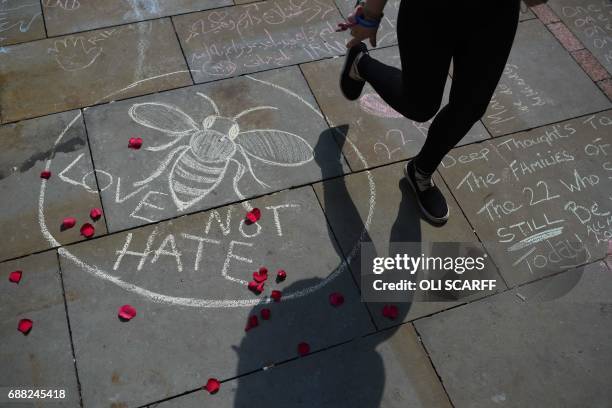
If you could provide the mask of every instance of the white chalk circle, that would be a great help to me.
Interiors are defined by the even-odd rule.
[[[271,302],[270,298],[228,299],[206,299],[169,296],[140,287],[125,281],[96,265],[92,265],[80,259],[62,246],[54,236],[50,233],[45,220],[44,209],[47,180],[41,179],[38,213],[41,232],[51,247],[58,247],[58,253],[63,257],[72,262],[86,272],[96,277],[112,283],[127,291],[141,296],[153,302],[164,304],[198,308],[216,308],[251,307],[258,304]],[[343,261],[330,275],[316,284],[301,290],[283,294],[283,301],[304,297],[324,287],[342,273],[346,271],[350,262],[357,254],[373,218],[376,194],[374,181],[370,171],[366,171],[369,187],[369,205],[368,214],[359,239],[351,250],[347,257],[347,261]],[[293,98],[297,99],[321,118],[327,119],[329,124],[333,127],[335,126],[311,104],[295,93],[278,85],[248,76],[247,78],[280,91]],[[81,117],[80,111],[59,135],[55,142],[54,147],[58,145],[68,131]],[[361,153],[349,138],[345,138],[363,164],[367,169],[367,162]],[[45,166],[45,170],[50,170],[52,159],[48,159]]]

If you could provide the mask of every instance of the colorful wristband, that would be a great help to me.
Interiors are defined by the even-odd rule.
[[[368,20],[364,18],[360,15],[356,15],[355,18],[358,24],[364,27],[369,28],[375,28],[379,26],[380,22],[378,21]]]

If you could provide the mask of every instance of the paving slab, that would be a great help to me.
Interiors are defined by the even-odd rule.
[[[548,4],[560,18],[578,38],[586,48],[592,52],[602,65],[604,65],[609,73],[612,73],[612,4],[607,0],[550,0]]]
[[[311,187],[307,186],[253,200],[251,205],[262,210],[261,219],[255,224],[245,225],[245,208],[238,204],[104,237],[83,244],[60,249],[62,270],[67,291],[75,292],[75,300],[67,303],[85,406],[106,406],[110,404],[139,406],[200,387],[210,377],[227,379],[297,356],[297,344],[306,340],[314,351],[372,332],[373,327],[364,305],[360,303],[357,288],[334,245],[334,239],[327,229],[325,217]],[[245,285],[260,266],[267,266],[269,277],[262,295],[252,294]],[[137,310],[137,316],[127,324],[117,319],[117,309],[124,304],[132,304]],[[271,309],[270,321],[259,319],[259,326],[245,333],[248,316],[259,315],[262,308]],[[327,299],[332,292],[342,292],[346,301],[341,307],[333,308]],[[281,290],[284,296],[280,303],[265,304],[273,290]],[[284,282],[275,283],[276,270],[285,269],[288,276]]]
[[[607,407],[612,399],[612,391],[608,385],[612,379],[609,370],[612,359],[612,350],[609,346],[612,327],[609,323],[612,303],[609,288],[612,283],[612,275],[601,262],[588,267],[585,271],[574,270],[498,295],[429,317],[415,322],[416,328],[455,407],[489,407],[496,406],[521,407],[531,406],[566,407],[586,406],[591,407]],[[550,295],[562,288],[571,289],[565,296]]]
[[[343,151],[353,171],[367,168],[360,155],[367,161],[367,167],[372,167],[413,157],[419,152],[425,140],[431,121],[421,123],[410,120],[395,111],[382,100],[368,83],[365,87],[362,95],[357,102],[348,102],[340,91],[338,83],[339,74],[342,70],[343,58],[337,58],[305,64],[301,66],[305,76],[324,114],[334,126],[343,126],[346,131],[333,133],[337,139],[349,138],[350,142],[344,144]],[[372,52],[371,55],[386,64],[401,67],[397,46]],[[460,143],[464,144],[489,138],[489,134],[481,123],[477,122]],[[451,81],[448,80],[444,91],[443,104],[448,102]],[[352,145],[359,149],[358,154]]]
[[[391,0],[386,3],[384,10],[384,16],[380,24],[377,36],[377,47],[384,47],[397,44],[397,21],[400,3],[400,0]],[[350,0],[335,0],[336,4],[345,19],[355,8],[356,1]],[[369,41],[367,46],[370,47]]]
[[[477,238],[441,178],[436,174],[434,179],[448,199],[450,218],[446,225],[442,227],[433,226],[422,219],[412,191],[403,177],[403,162],[378,168],[370,172],[362,172],[316,184],[314,188],[330,223],[331,228],[338,240],[343,253],[348,257],[355,280],[360,283],[362,271],[361,259],[365,251],[354,248],[357,243],[373,246],[380,257],[395,256],[391,243],[422,242],[478,242]],[[427,292],[417,290],[412,298],[407,298],[405,302],[396,304],[400,313],[397,319],[392,321],[382,316],[383,303],[369,303],[368,306],[378,327],[388,327],[404,321],[409,321],[466,302],[467,298],[445,301],[433,301]],[[506,289],[503,282],[497,274],[498,290]],[[483,292],[476,295],[482,296],[489,292]],[[365,275],[372,271],[363,271]],[[367,232],[363,233],[364,226]]]
[[[95,0],[43,0],[46,27],[49,35],[54,36],[135,22],[186,13],[232,5],[232,0],[175,0],[171,1],[155,0],[113,0],[100,2]]]
[[[306,0],[299,3],[289,0],[274,0],[173,17],[174,23],[189,65],[194,72],[194,79],[197,83],[204,82],[321,59],[345,53],[346,34],[334,32],[338,24],[342,19],[332,0]]]
[[[210,395],[203,390],[162,403],[150,406],[157,408],[192,408],[210,405],[217,407],[245,407],[253,405],[271,407],[288,407],[307,406],[324,408],[329,407],[391,408],[418,407],[451,407],[450,403],[411,325],[407,323],[396,330],[389,330],[343,345],[223,384],[218,394]]]
[[[169,19],[152,21],[38,41],[7,47],[0,54],[0,77],[4,85],[0,90],[0,102],[3,123],[9,122],[119,99],[192,84],[179,44]]]
[[[110,230],[115,231],[237,201],[241,199],[321,180],[324,173],[330,178],[348,172],[348,166],[336,169],[335,164],[328,164],[339,155],[339,150],[298,68],[292,67],[258,74],[252,77],[241,77],[101,106],[86,110],[86,119],[96,167],[112,175],[114,181],[102,194]],[[143,137],[144,145],[141,150],[127,149],[128,139],[135,136]],[[331,166],[335,171],[326,171]]]
[[[608,242],[612,236],[612,204],[611,200],[612,180],[610,127],[612,123],[612,111],[586,116],[510,136],[452,150],[443,160],[440,171],[482,241],[488,246],[506,281],[511,285],[523,283],[581,264],[603,258]]]
[[[521,1],[520,16],[518,20],[523,21],[531,19],[536,18],[535,14],[531,11],[524,1]]]
[[[79,405],[79,393],[71,346],[56,251],[49,251],[43,253],[0,264],[0,313],[2,317],[0,328],[2,335],[2,347],[0,351],[0,388],[8,393],[10,389],[57,390],[57,397],[61,397],[60,391],[64,390],[65,398],[29,400],[19,402],[7,400],[7,395],[0,396],[0,405],[4,407],[8,405],[19,407],[49,406],[56,407],[74,407]],[[20,319],[29,319],[34,323],[31,330],[26,336],[17,330]],[[9,275],[16,270],[22,270],[21,279],[18,284],[9,281]],[[67,292],[68,298],[73,295]]]
[[[45,29],[42,15],[40,2],[35,0],[21,1],[23,0],[7,0],[0,3],[0,46],[9,45],[38,39],[45,38]]]
[[[610,102],[542,23],[537,20],[530,20],[520,23],[511,54],[501,79],[493,96],[488,109],[482,120],[493,137],[520,131],[603,110],[611,106]]]
[[[0,260],[18,257],[59,245],[75,242],[84,239],[80,234],[80,226],[87,222],[95,224],[98,235],[106,233],[104,217],[94,223],[89,217],[90,209],[101,207],[84,126],[79,111],[72,111],[6,125],[0,127],[0,142],[3,147],[0,156],[0,231],[3,239],[0,249]],[[73,228],[61,232],[61,224],[65,217],[75,217],[79,223]],[[53,175],[45,181],[40,176],[50,159],[49,169]]]

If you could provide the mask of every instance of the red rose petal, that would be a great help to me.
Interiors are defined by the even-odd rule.
[[[46,170],[45,170],[40,173],[40,177],[44,179],[49,179],[51,176],[52,175],[50,171]]]
[[[252,291],[256,291],[257,289],[258,283],[254,281],[250,281],[248,284],[248,289]]]
[[[130,138],[129,140],[128,147],[132,149],[140,149],[142,145],[143,141],[142,138]]]
[[[32,328],[33,324],[32,320],[28,319],[21,319],[18,324],[18,330],[24,334],[25,335],[29,334]]]
[[[93,237],[95,233],[95,229],[94,226],[88,223],[86,223],[81,227],[80,232],[84,237],[89,238]]]
[[[260,294],[263,291],[265,283],[263,282],[262,282],[257,285],[257,290]]]
[[[310,351],[310,346],[309,344],[305,342],[302,342],[298,344],[298,354],[301,356],[303,356],[309,353]]]
[[[287,273],[282,269],[281,269],[277,271],[277,281],[282,281],[286,279],[287,275]]]
[[[14,271],[9,274],[9,281],[15,283],[19,283],[22,277],[22,271],[18,270],[16,271]]]
[[[263,275],[266,275],[266,277],[268,273],[268,269],[267,268],[262,266],[263,267],[260,267],[258,272]]]
[[[341,293],[335,292],[331,294],[330,293],[329,300],[331,305],[335,307],[337,307],[343,304],[344,302],[344,297]]]
[[[74,227],[77,221],[75,218],[71,217],[65,217],[63,221],[60,229],[63,231],[71,228]]]
[[[100,219],[102,215],[102,210],[98,208],[93,208],[90,212],[90,216],[92,220],[96,221]]]
[[[281,299],[282,295],[281,291],[277,290],[273,290],[270,295],[272,299],[276,302],[279,302]]]
[[[267,274],[265,274],[265,275],[258,272],[254,272],[253,274],[253,278],[255,282],[259,283],[263,282],[267,280]]]
[[[397,306],[393,305],[385,305],[383,308],[382,312],[383,316],[389,318],[390,320],[394,320],[398,317],[399,313]]]
[[[257,294],[260,294],[263,290],[264,286],[264,282],[259,283],[259,282],[254,281],[250,281],[248,284],[248,289],[252,291]]]
[[[137,313],[136,309],[132,306],[128,304],[121,306],[118,311],[118,314],[119,318],[125,321],[129,321],[135,317]]]
[[[214,394],[218,392],[220,388],[220,383],[218,379],[214,378],[210,378],[204,387],[210,394]]]
[[[245,328],[245,331],[249,331],[249,330],[258,326],[259,324],[258,318],[257,315],[254,315],[250,316],[247,322],[247,324]]]
[[[257,208],[253,208],[253,210],[249,211],[246,215],[247,220],[251,223],[254,223],[258,221],[261,217],[261,211]]]
[[[263,320],[269,320],[271,316],[271,310],[267,308],[263,308],[260,313]]]

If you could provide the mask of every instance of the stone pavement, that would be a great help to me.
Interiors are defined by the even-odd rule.
[[[402,173],[403,164],[420,150],[430,124],[409,121],[387,106],[368,85],[359,101],[346,103],[336,86],[347,34],[334,32],[335,24],[350,11],[353,1],[109,0],[0,1],[0,232],[0,313],[0,389],[64,389],[67,398],[19,403],[0,395],[0,407],[314,407],[611,407],[612,267],[609,243],[612,238],[612,5],[609,0],[551,0],[546,4],[522,6],[517,38],[506,69],[484,117],[445,158],[434,178],[450,202],[451,220],[441,228],[424,222]],[[474,242],[486,248],[498,287],[465,297],[432,300],[419,291],[410,302],[398,303],[395,320],[382,316],[386,304],[360,301],[361,251],[368,247],[381,257],[394,252],[393,242]],[[399,1],[389,1],[375,56],[388,64],[399,65],[395,28]],[[259,296],[245,287],[262,265],[270,275]],[[118,308],[129,303],[138,314],[128,322],[118,319]],[[220,391],[212,396],[201,387],[213,376],[222,382]],[[261,219],[251,224],[244,215],[253,208],[261,209]],[[16,330],[22,318],[34,323],[27,336]],[[80,230],[85,223],[96,229],[93,237],[85,238]],[[341,293],[345,303],[333,308],[330,294]],[[129,138],[142,138],[142,148],[128,148]],[[299,343],[308,343],[307,355],[298,354]],[[287,279],[275,279],[278,269],[286,270]],[[90,216],[94,207],[103,210],[100,218]],[[273,290],[283,293],[279,303],[273,300]],[[64,219],[75,218],[75,225],[67,229]],[[453,72],[444,89],[447,100]]]

